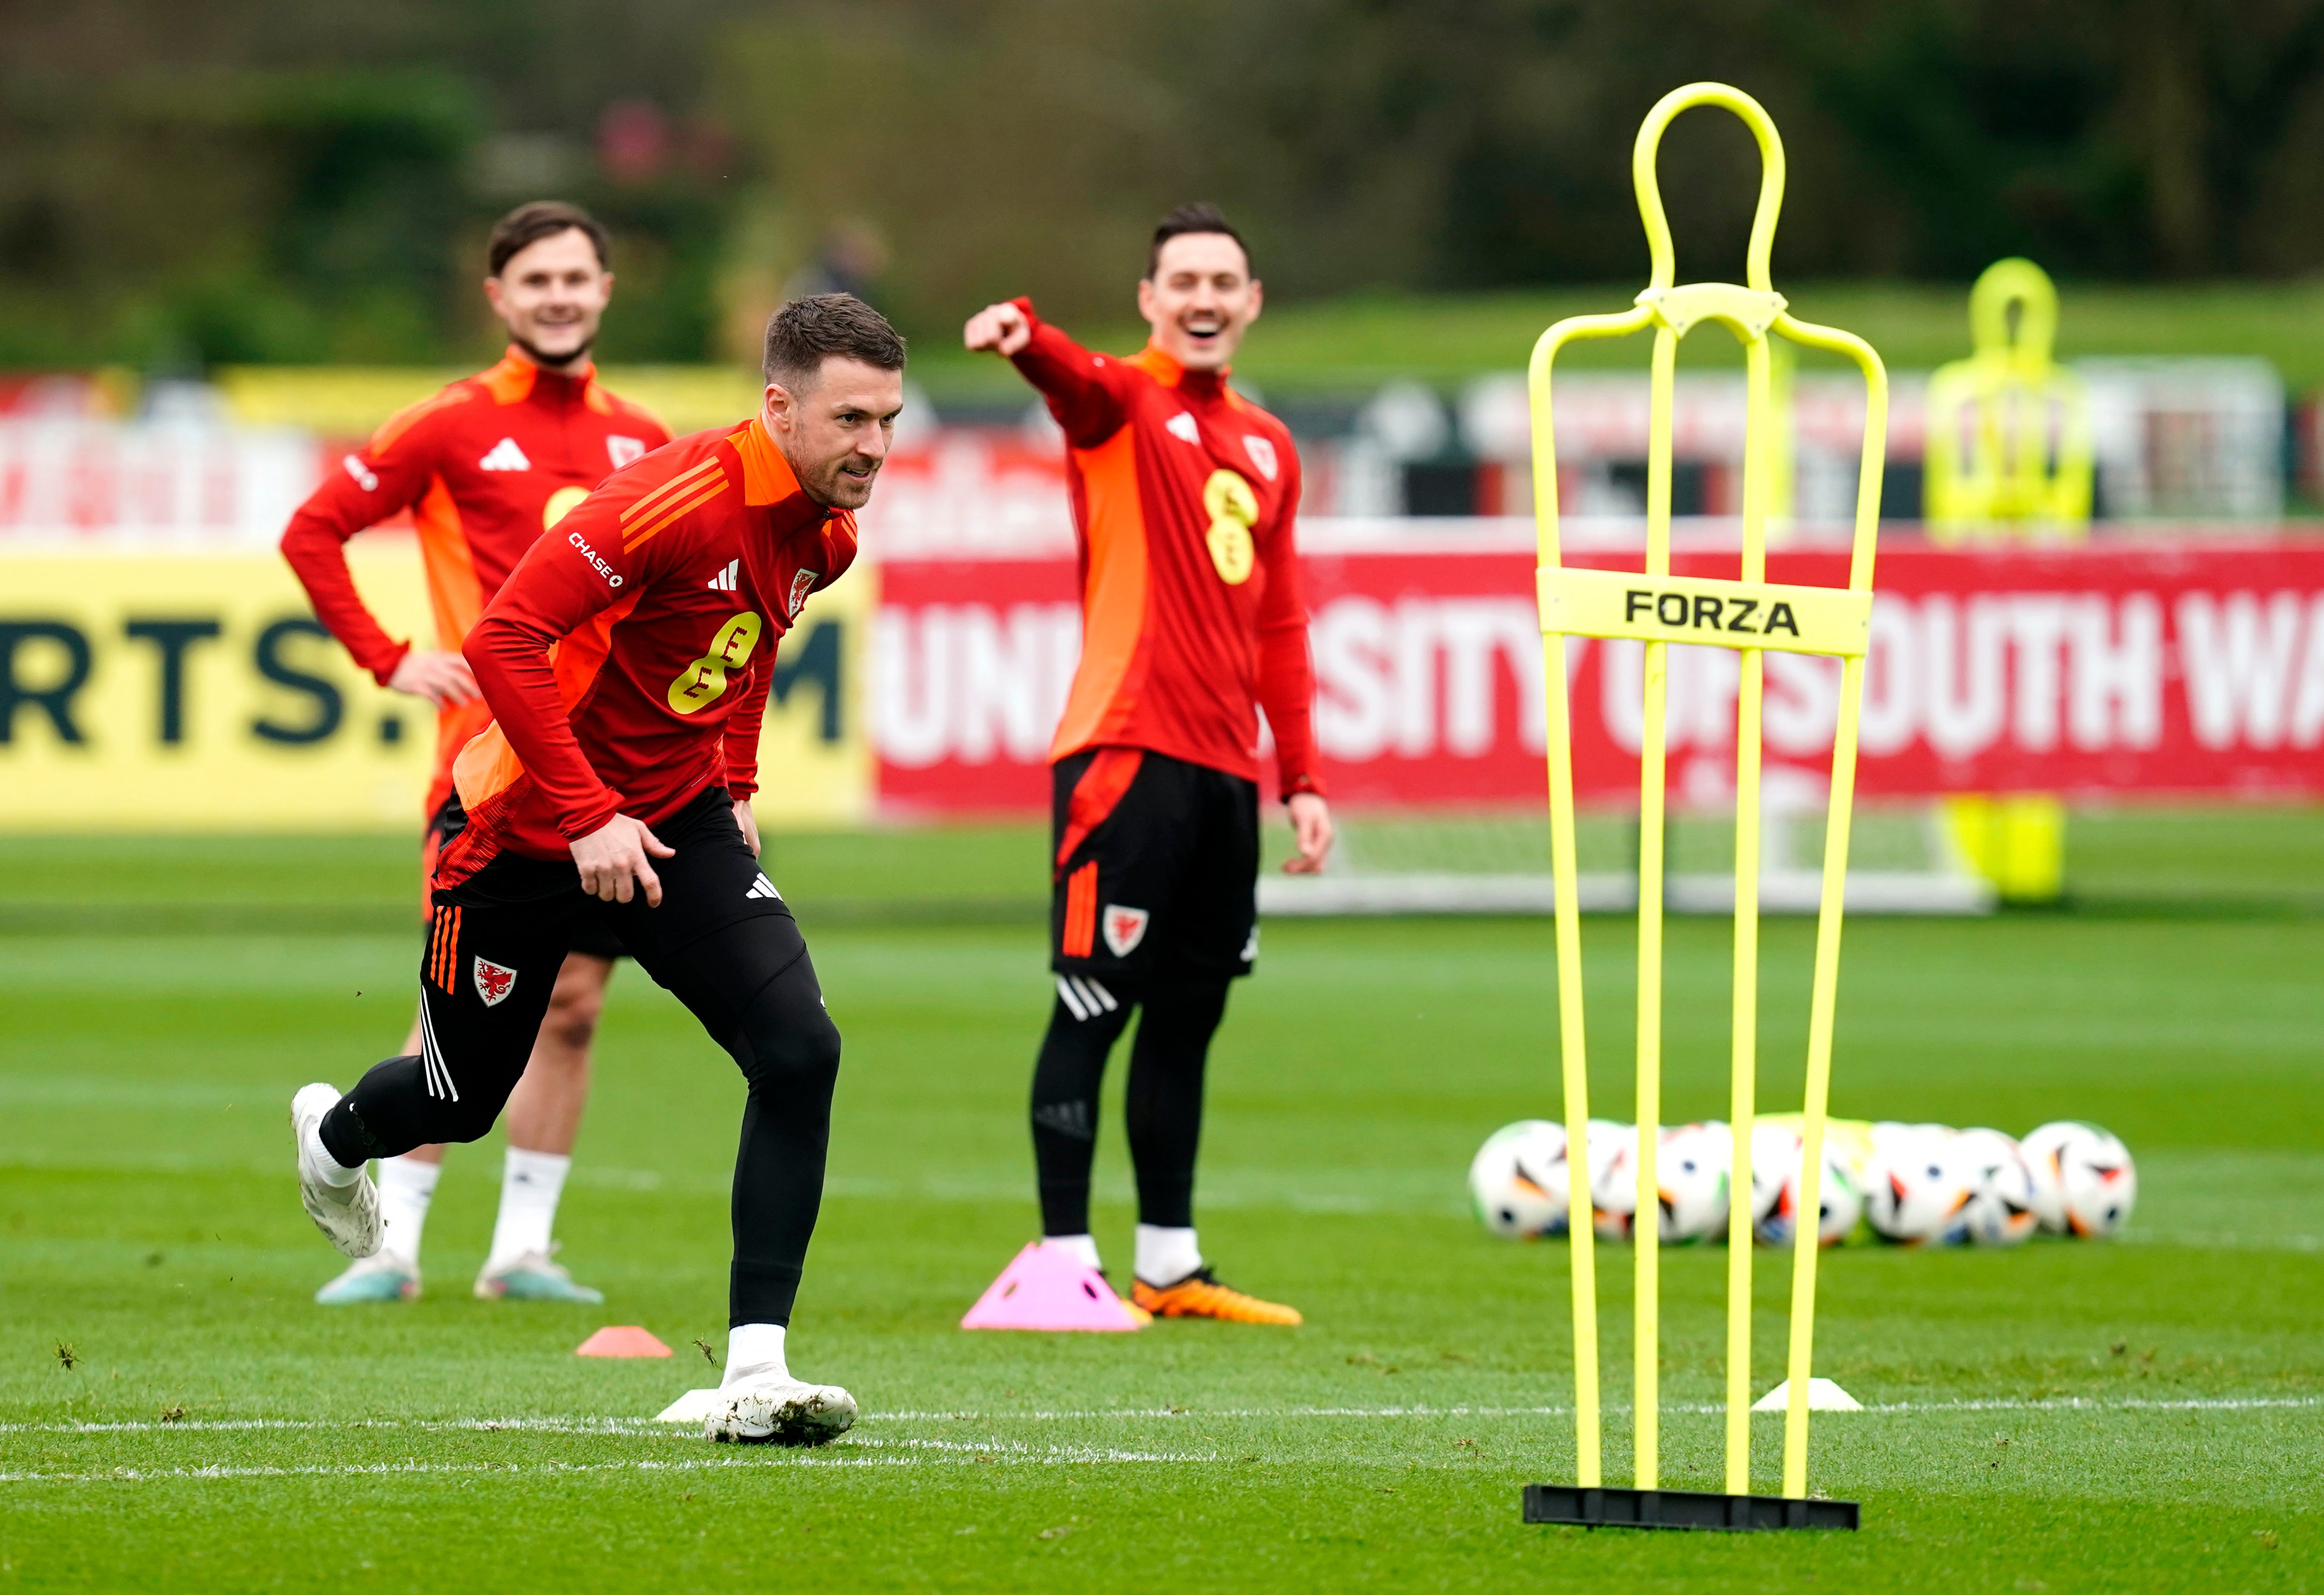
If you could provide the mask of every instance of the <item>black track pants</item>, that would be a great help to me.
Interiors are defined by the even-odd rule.
[[[524,1069],[566,953],[578,932],[607,921],[641,966],[684,1003],[742,1069],[749,1086],[733,1182],[730,1322],[788,1323],[819,1205],[840,1044],[798,927],[736,828],[725,790],[715,788],[654,828],[677,856],[655,862],[665,893],[660,906],[606,904],[581,891],[574,864],[503,853],[455,889],[438,893],[422,970],[423,1054],[382,1062],[325,1119],[323,1143],[342,1164],[397,1155],[431,1142],[475,1140],[488,1132]]]
[[[1223,1014],[1229,982],[1225,979],[1155,981],[1138,992],[1084,976],[1058,976],[1058,998],[1035,1069],[1030,1115],[1045,1235],[1086,1234],[1100,1087],[1109,1056],[1136,1006],[1141,1013],[1131,1051],[1126,1114],[1141,1222],[1169,1227],[1191,1227],[1194,1176],[1199,1145],[1207,1049]]]

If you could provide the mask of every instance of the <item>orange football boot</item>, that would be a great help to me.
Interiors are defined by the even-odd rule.
[[[1302,1314],[1291,1306],[1265,1301],[1217,1282],[1207,1265],[1173,1285],[1159,1289],[1134,1277],[1132,1304],[1156,1317],[1202,1317],[1236,1323],[1292,1326],[1303,1323]]]
[[[1117,1298],[1130,1315],[1137,1327],[1143,1328],[1150,1325],[1154,1315],[1134,1298],[1135,1286],[1132,1298]],[[1110,1277],[1102,1268],[1098,1271],[1100,1278],[1111,1286]]]

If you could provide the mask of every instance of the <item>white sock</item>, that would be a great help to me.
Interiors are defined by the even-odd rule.
[[[730,1327],[726,1363],[721,1381],[721,1388],[739,1382],[739,1376],[746,1375],[753,1378],[770,1374],[779,1378],[788,1379],[785,1346],[787,1327],[770,1323],[748,1323]]]
[[[1076,1235],[1049,1235],[1043,1238],[1041,1245],[1061,1250],[1084,1266],[1093,1269],[1102,1268],[1098,1248],[1092,1234],[1084,1233]]]
[[[571,1161],[570,1157],[510,1147],[505,1155],[503,1193],[486,1268],[487,1272],[511,1265],[527,1255],[549,1256],[555,1214]]]
[[[441,1165],[402,1156],[380,1160],[377,1178],[384,1231],[383,1249],[406,1263],[418,1264],[425,1222],[441,1172]]]
[[[361,1176],[364,1167],[362,1164],[350,1167],[339,1164],[319,1139],[319,1120],[308,1131],[301,1148],[302,1159],[308,1170],[322,1182],[336,1188],[344,1189],[354,1185]]]
[[[1152,1286],[1164,1287],[1179,1282],[1204,1266],[1194,1229],[1155,1226],[1140,1223],[1136,1226],[1134,1275]]]

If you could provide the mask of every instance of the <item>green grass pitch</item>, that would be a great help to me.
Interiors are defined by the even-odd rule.
[[[323,1310],[308,1299],[337,1263],[296,1204],[283,1113],[295,1085],[352,1076],[401,1040],[418,950],[403,844],[0,842],[0,1590],[115,1587],[998,1589],[2300,1590],[2324,1582],[2324,1094],[2317,1091],[2324,924],[2307,899],[2195,913],[2134,883],[2117,906],[1969,922],[1853,921],[1844,954],[1834,1111],[2024,1129],[2050,1116],[2095,1117],[2126,1137],[2144,1178],[2134,1231],[2121,1242],[1923,1254],[1853,1248],[1826,1256],[1817,1362],[1872,1409],[1816,1420],[1812,1484],[1865,1505],[1857,1535],[1658,1535],[1524,1527],[1519,1487],[1572,1473],[1565,1248],[1493,1241],[1467,1214],[1462,1172],[1482,1135],[1513,1117],[1557,1113],[1549,927],[1522,921],[1274,924],[1216,1049],[1199,1201],[1205,1248],[1228,1277],[1303,1306],[1296,1332],[1171,1322],[1128,1337],[964,1334],[956,1319],[1035,1225],[1022,1101],[1048,991],[1023,881],[1039,881],[1038,840],[996,830],[961,837],[774,841],[772,871],[798,907],[847,1045],[825,1211],[793,1333],[795,1366],[856,1391],[866,1416],[840,1443],[810,1454],[714,1447],[643,1420],[710,1372],[693,1341],[723,1345],[727,1176],[742,1091],[736,1070],[634,969],[618,976],[561,1235],[576,1275],[606,1289],[604,1309],[479,1304],[469,1296],[497,1193],[497,1143],[454,1151],[429,1232],[427,1297],[410,1307]],[[1665,1261],[1665,1483],[1718,1489],[1723,1253],[1673,1251]],[[1726,927],[1683,920],[1672,928],[1668,1118],[1724,1112]],[[1766,931],[1764,1105],[1796,1104],[1810,927],[1784,920]],[[1629,920],[1587,925],[1599,1110],[1628,1115]],[[1610,1482],[1627,1478],[1628,1258],[1601,1250]],[[1101,1157],[1100,1238],[1119,1271],[1131,1225],[1116,1069]],[[1756,1385],[1779,1378],[1787,1254],[1760,1252]],[[595,1327],[640,1323],[679,1350],[674,1362],[602,1362],[571,1355]],[[962,881],[949,925],[913,915],[942,871]],[[1779,1419],[1757,1430],[1759,1487],[1774,1487]],[[2315,822],[2277,819],[2287,843],[2315,852]]]

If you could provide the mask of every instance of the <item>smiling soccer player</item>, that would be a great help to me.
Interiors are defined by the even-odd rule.
[[[1038,318],[1028,299],[989,306],[965,325],[966,347],[1007,356],[1043,394],[1065,435],[1083,573],[1084,653],[1053,749],[1052,963],[1057,995],[1034,1075],[1031,1116],[1046,1242],[1097,1267],[1087,1212],[1100,1080],[1134,1007],[1144,1011],[1130,1056],[1126,1117],[1139,1196],[1132,1302],[1150,1314],[1296,1325],[1299,1313],[1219,1284],[1198,1247],[1191,1205],[1208,1052],[1234,977],[1250,973],[1257,952],[1259,711],[1264,707],[1297,847],[1287,871],[1319,871],[1333,834],[1311,737],[1312,673],[1293,532],[1302,475],[1289,430],[1228,386],[1229,365],[1264,298],[1240,235],[1213,206],[1179,207],[1157,227],[1137,302],[1152,332],[1147,349],[1125,360],[1091,352]]]
[[[819,1205],[840,1041],[791,911],[761,870],[749,798],[758,786],[757,745],[777,647],[810,598],[849,568],[857,547],[853,512],[869,500],[901,405],[905,344],[876,310],[836,293],[793,301],[769,324],[761,411],[739,426],[693,435],[616,475],[536,543],[472,631],[463,650],[496,721],[461,753],[455,774],[468,822],[435,863],[433,928],[422,964],[422,1046],[376,1065],[345,1096],[327,1083],[302,1088],[292,1105],[302,1204],[339,1250],[360,1258],[380,1248],[379,1203],[364,1166],[428,1142],[475,1140],[488,1131],[516,1083],[576,936],[607,930],[729,1050],[749,1083],[733,1180],[729,1353],[712,1439],[816,1444],[850,1426],[856,1406],[845,1390],[794,1380],[787,1368],[786,1332]]]
[[[479,614],[530,546],[607,475],[669,441],[658,419],[598,384],[588,355],[613,288],[604,229],[583,210],[558,202],[533,202],[510,212],[490,235],[484,295],[511,339],[501,363],[398,413],[327,477],[291,520],[281,544],[323,623],[381,684],[438,707],[438,756],[424,808],[423,881],[439,848],[466,823],[451,779],[453,759],[492,717],[458,648]],[[552,1001],[512,1103],[499,1215],[475,1293],[484,1299],[602,1301],[552,1258],[554,1221],[587,1094],[594,1031],[621,943],[595,932],[577,940],[557,975]],[[328,1305],[406,1301],[420,1295],[421,1237],[444,1157],[442,1146],[422,1146],[382,1165],[380,1180],[388,1228],[385,1245],[318,1289],[316,1300]],[[406,509],[414,513],[441,651],[391,639],[355,588],[343,545],[356,533]],[[417,1018],[403,1050],[421,1046]]]

